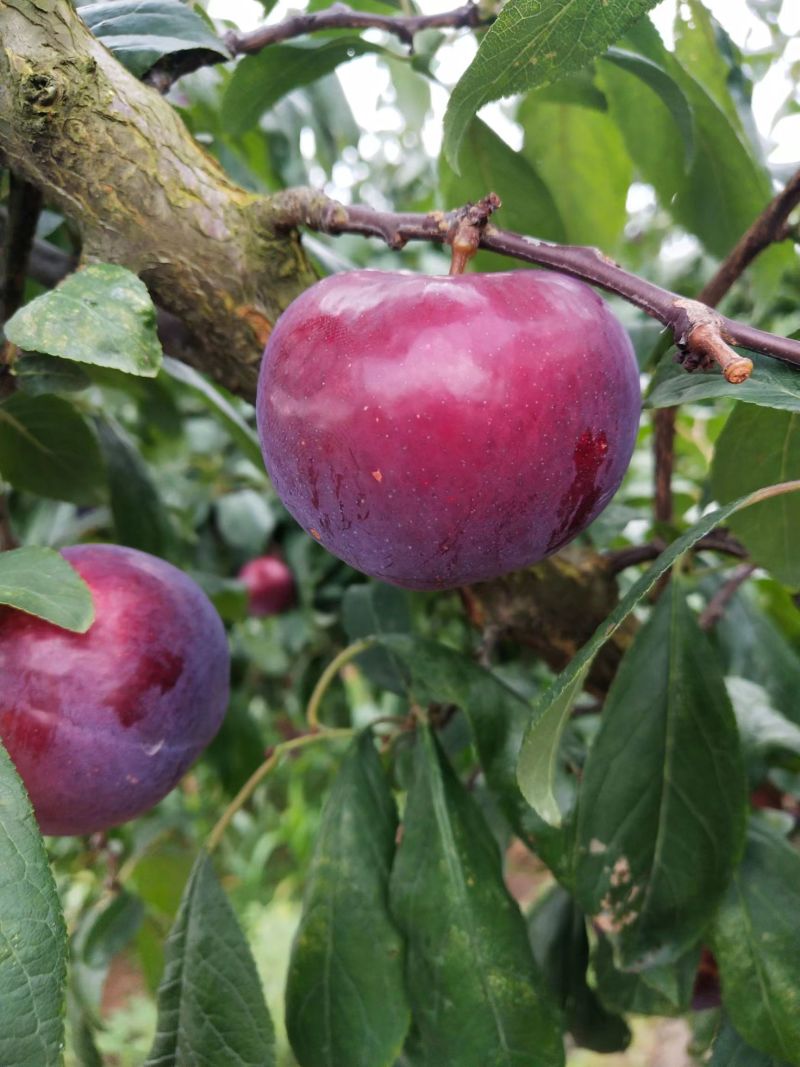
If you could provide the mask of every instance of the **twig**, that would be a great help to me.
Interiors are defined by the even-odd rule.
[[[790,215],[800,202],[800,170],[787,183],[785,187],[765,208],[737,243],[699,294],[699,301],[709,306],[715,306],[728,292],[753,260],[771,244],[788,239],[791,235],[787,223]],[[671,488],[674,463],[674,442],[677,407],[670,407],[657,410],[654,417],[654,476],[655,486],[654,513],[656,521],[669,523],[672,519],[672,495]],[[722,367],[725,372],[725,356],[730,373],[746,372],[744,377],[748,376],[750,370],[743,364],[736,365],[735,360],[742,359],[729,351],[723,351]],[[693,369],[684,353],[682,361],[688,369]],[[748,348],[746,338],[738,342]]]
[[[43,201],[41,192],[31,184],[18,177],[12,172],[10,177],[9,206],[2,260],[2,289],[0,293],[0,317],[4,324],[17,310],[23,302],[29,258]],[[15,389],[15,382],[10,370],[17,350],[9,341],[4,341],[0,350],[0,399],[9,396]]]
[[[328,730],[319,721],[319,708],[322,700],[330,685],[337,676],[341,668],[366,651],[374,644],[374,638],[368,638],[354,642],[339,653],[327,666],[318,680],[309,700],[306,715],[306,720],[311,731]]]
[[[432,15],[386,15],[354,10],[343,3],[336,3],[321,11],[290,16],[278,23],[246,32],[230,31],[220,39],[233,58],[257,53],[268,46],[320,31],[348,29],[378,29],[395,36],[412,49],[415,34],[428,29],[447,29],[476,28],[490,23],[494,18],[484,16],[476,3],[469,2],[454,10]],[[194,52],[181,53],[176,60],[165,58],[148,71],[143,80],[164,94],[178,78],[202,67],[225,62],[227,58],[209,51],[198,50]]]
[[[643,544],[629,546],[607,552],[604,557],[611,575],[615,575],[631,566],[655,560],[666,548],[665,542],[658,540]],[[722,527],[703,537],[694,545],[693,552],[714,551],[741,559],[747,559],[748,553],[744,546],[733,537]]]
[[[756,570],[756,566],[752,564],[742,564],[734,569],[728,579],[717,591],[708,603],[699,617],[699,625],[704,630],[710,630],[722,617],[726,609],[739,588]]]
[[[210,853],[217,847],[231,821],[252,795],[256,788],[277,764],[283,755],[319,741],[353,736],[353,729],[331,729],[321,732],[305,734],[275,746],[261,765],[256,769],[225,810],[213,828],[207,840],[206,849]]]
[[[718,333],[722,343],[730,342],[800,367],[800,341],[769,334],[719,314],[698,301],[690,300],[628,272],[595,248],[555,244],[504,230],[489,223],[481,234],[480,247],[510,257],[548,267],[590,283],[622,297],[671,329],[677,345],[690,355],[694,352],[695,331],[700,325],[712,328]],[[294,188],[276,194],[269,201],[270,216],[277,228],[290,231],[301,225],[328,234],[352,233],[379,238],[397,250],[413,239],[448,244],[459,222],[473,205],[447,213],[437,212],[426,214],[382,212],[362,205],[346,206],[310,188]],[[707,330],[704,335],[704,348],[708,340]]]

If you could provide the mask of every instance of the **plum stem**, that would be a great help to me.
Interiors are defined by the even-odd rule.
[[[206,851],[210,854],[215,850],[234,817],[250,798],[260,783],[275,767],[284,755],[322,740],[331,740],[354,736],[355,731],[349,728],[330,729],[302,735],[274,746],[264,761],[253,773],[245,783],[225,810],[213,828],[206,842]]]
[[[451,248],[451,263],[449,273],[452,276],[463,274],[480,246],[481,236],[492,213],[501,206],[501,199],[493,192],[474,204],[468,204],[462,213],[458,213],[448,234],[447,241]]]
[[[800,367],[800,341],[768,333],[715,312],[702,301],[690,300],[627,271],[594,247],[561,245],[508,231],[488,223],[482,228],[479,247],[523,261],[547,267],[589,283],[623,298],[670,329],[687,362],[691,365],[696,343],[701,341],[706,351],[709,345],[709,330],[696,335],[696,326],[712,325],[726,345],[734,344]],[[447,213],[433,212],[428,214],[384,212],[364,205],[346,206],[312,189],[299,187],[278,192],[269,200],[273,223],[279,231],[293,231],[299,226],[333,235],[351,233],[380,238],[393,248],[400,249],[411,239],[443,244],[448,243],[451,231],[474,205]],[[734,376],[740,376],[743,368],[739,365]],[[701,355],[696,365],[704,365]]]
[[[315,686],[308,703],[306,714],[306,721],[311,731],[329,731],[330,729],[319,722],[319,710],[322,699],[342,668],[369,648],[374,644],[375,638],[366,638],[354,642],[339,653],[328,665],[320,676]]]

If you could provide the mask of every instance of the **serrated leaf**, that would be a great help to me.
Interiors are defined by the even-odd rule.
[[[450,769],[428,729],[420,729],[415,757],[415,772],[404,812],[403,833],[391,877],[392,911],[407,940],[407,976],[413,1014],[425,1063],[474,1067],[530,1067],[533,1053],[538,1067],[560,1067],[565,1061],[558,1017],[528,945],[524,921],[503,883],[498,848],[476,805]]]
[[[724,1005],[737,1032],[756,1049],[795,1065],[800,1063],[800,928],[796,920],[800,909],[800,856],[780,835],[753,819],[744,858],[734,877],[713,926],[712,945],[719,967]]]
[[[451,704],[460,707],[466,716],[488,787],[494,795],[515,833],[542,856],[546,863],[563,876],[569,852],[568,835],[560,830],[553,832],[524,801],[516,780],[516,765],[523,733],[530,716],[530,705],[494,675],[454,650],[442,645],[401,635],[382,635],[379,640],[405,668],[407,686],[415,702],[424,707],[432,703]]]
[[[0,743],[0,1063],[22,1067],[58,1067],[62,1063],[64,990],[66,973],[66,932],[55,884],[49,868],[46,852],[27,795],[8,755]]]
[[[163,360],[163,370],[170,378],[191,390],[219,420],[247,457],[261,470],[263,466],[263,459],[257,434],[238,412],[224,391],[210,382],[190,366],[166,355]]]
[[[747,353],[754,363],[754,371],[751,377],[739,385],[730,385],[722,374],[714,371],[688,373],[669,356],[660,363],[645,401],[646,406],[653,408],[667,407],[709,399],[726,398],[751,404],[796,412],[800,412],[800,369],[754,353]]]
[[[411,629],[410,599],[407,591],[379,582],[349,586],[342,600],[342,623],[350,641],[377,634],[409,633]],[[359,666],[374,684],[402,695],[406,692],[406,677],[390,652],[379,647],[373,647],[359,657]]]
[[[0,476],[17,488],[42,496],[84,504],[96,503],[102,499],[102,491],[105,484],[105,469],[96,439],[86,421],[68,401],[52,395],[33,397],[18,392],[0,404]]]
[[[747,1044],[739,1035],[729,1020],[725,1019],[721,1031],[714,1042],[712,1055],[707,1067],[789,1067],[784,1061],[778,1061],[765,1053],[759,1052]]]
[[[250,949],[206,854],[201,854],[194,866],[165,948],[165,970],[158,994],[158,1020],[156,1037],[145,1067],[174,1067],[179,1064],[224,1064],[228,1067],[274,1067],[274,1033]]]
[[[54,289],[32,300],[18,311],[5,325],[6,336],[15,344],[24,349],[146,377],[156,376],[161,363],[162,353],[156,330],[156,312],[146,287],[136,275],[124,268],[113,264],[92,264],[70,275]]]
[[[561,105],[540,102],[537,93],[529,95],[519,108],[518,119],[525,131],[523,154],[550,189],[564,223],[567,239],[572,243],[594,244],[610,250],[618,244],[627,218],[626,205],[628,190],[633,174],[631,161],[622,137],[613,120],[604,112],[579,106]]]
[[[480,108],[491,101],[553,82],[562,76],[579,70],[625,33],[632,24],[655,5],[658,0],[566,0],[510,0],[483,38],[476,56],[454,89],[445,116],[444,152],[451,166],[457,171],[459,152],[469,123]]]
[[[677,958],[699,939],[726,888],[744,841],[746,813],[746,783],[735,718],[713,652],[674,579],[622,660],[604,706],[599,731],[590,751],[579,795],[576,895],[580,904],[611,939],[621,967],[640,967]]]
[[[562,733],[557,724],[565,721],[562,699],[574,686],[579,675],[588,669],[597,653],[661,576],[669,570],[678,558],[711,530],[737,512],[773,495],[779,496],[800,490],[800,481],[794,481],[759,493],[752,493],[705,516],[672,544],[632,586],[605,620],[543,695],[537,700],[521,748],[517,772],[522,793],[538,814],[545,818],[540,806],[548,788],[552,794],[553,782],[541,781],[539,775],[541,766],[554,767],[557,761],[544,757],[538,750],[543,738],[551,745],[560,745]]]
[[[622,1051],[630,1044],[631,1033],[623,1018],[608,1012],[598,1000],[595,992],[588,984],[586,974],[589,958],[589,948],[585,919],[570,894],[558,885],[539,898],[526,919],[534,955],[548,982],[557,1002],[564,1012],[567,1028],[577,1045],[604,1053]]]
[[[105,0],[101,2],[84,4],[79,8],[81,17],[92,32],[115,54],[116,58],[139,78],[164,57],[189,51],[208,53],[214,61],[229,59],[230,55],[223,42],[215,36],[208,24],[188,5],[178,0]]]
[[[357,37],[338,37],[321,43],[289,44],[277,44],[239,61],[227,86],[222,102],[222,119],[229,133],[240,134],[257,125],[262,115],[273,107],[281,98],[294,89],[307,85],[332,72],[339,66],[363,54],[382,54],[385,49]]]
[[[736,405],[716,443],[711,475],[712,488],[716,499],[726,502],[746,491],[785,480],[800,474],[800,413]],[[765,502],[743,514],[731,518],[730,527],[746,546],[756,562],[767,568],[780,581],[796,589],[800,587],[800,554],[797,550],[795,532],[800,526],[800,497],[784,496]]]
[[[94,608],[89,587],[69,563],[57,552],[49,548],[34,546],[28,546],[0,553],[0,603],[42,618],[64,629],[80,633],[86,632],[94,620]]]
[[[100,418],[96,423],[100,443],[107,469],[112,513],[117,542],[161,557],[169,555],[171,536],[169,520],[147,466],[121,427],[107,419]]]
[[[346,756],[326,802],[304,899],[303,913],[292,950],[286,993],[286,1025],[293,1051],[302,1067],[391,1067],[399,1053],[409,1027],[410,1013],[404,985],[404,943],[389,913],[388,891],[397,827],[397,811],[370,732],[361,733]]]
[[[504,227],[520,233],[534,235],[542,239],[556,241],[566,241],[567,232],[553,194],[533,165],[519,152],[514,151],[480,119],[474,119],[465,134],[465,151],[460,175],[453,170],[442,155],[440,162],[440,184],[443,201],[449,206],[473,201],[491,191],[496,192],[503,202],[502,218]],[[484,265],[509,269],[509,263],[484,254]],[[525,190],[525,196],[518,195],[521,189]]]

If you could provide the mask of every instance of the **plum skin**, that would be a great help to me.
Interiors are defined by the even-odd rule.
[[[42,833],[54,835],[87,834],[122,823],[144,812],[165,796],[216,734],[228,705],[229,655],[224,628],[216,610],[196,583],[171,564],[141,551],[112,545],[88,544],[62,549],[62,554],[88,583],[95,606],[96,619],[86,634],[73,633],[9,607],[0,607],[0,736],[26,786]]]
[[[292,606],[295,598],[295,588],[292,573],[283,560],[277,554],[268,554],[248,561],[241,569],[238,576],[248,591],[248,609],[251,616],[262,617],[280,614]]]
[[[390,583],[417,589],[444,589],[485,580],[538,561],[570,541],[600,513],[619,486],[635,445],[641,401],[638,370],[629,337],[603,300],[585,284],[549,271],[523,271],[443,277],[364,271],[334,275],[307,289],[280,317],[266,347],[260,371],[257,402],[259,433],[267,471],[290,514],[321,544],[355,568]]]

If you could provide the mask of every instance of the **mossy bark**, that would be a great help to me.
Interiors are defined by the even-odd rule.
[[[247,192],[230,181],[215,161],[193,140],[176,112],[157,92],[138,81],[91,35],[67,0],[0,0],[0,150],[8,166],[40,189],[49,203],[63,211],[81,231],[84,259],[118,263],[134,271],[145,281],[158,305],[177,316],[190,335],[179,354],[239,394],[252,398],[260,355],[270,329],[280,311],[314,279],[296,234],[276,230],[269,199]]]

